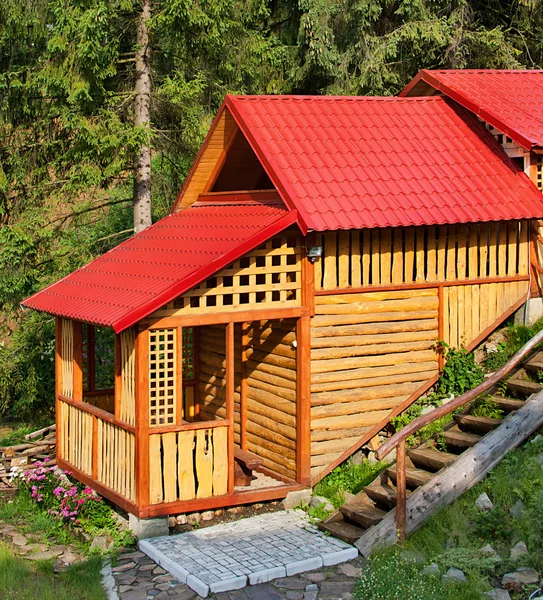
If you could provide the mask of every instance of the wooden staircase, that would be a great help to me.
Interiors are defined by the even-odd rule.
[[[473,399],[461,414],[455,414],[452,421],[446,426],[443,432],[418,447],[406,450],[404,474],[405,480],[407,503],[411,494],[422,486],[427,486],[461,457],[465,453],[498,428],[508,416],[525,406],[526,400],[533,394],[543,391],[543,385],[524,379],[526,372],[535,374],[543,370],[543,352],[540,352],[523,364],[524,371],[518,371],[506,382],[507,394],[503,396],[496,393],[494,384],[490,390],[491,398],[503,413],[502,418],[494,418],[475,416],[471,413],[474,407]],[[347,502],[320,524],[319,528],[349,543],[354,543],[364,537],[372,537],[370,532],[391,513],[395,511],[398,495],[397,485],[398,467],[395,463],[381,473],[374,481],[353,498]]]

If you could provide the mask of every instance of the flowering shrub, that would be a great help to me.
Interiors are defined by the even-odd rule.
[[[55,465],[47,466],[47,460],[42,463],[37,463],[38,467],[30,470],[14,472],[14,478],[18,478],[20,489],[27,492],[36,502],[40,504],[51,514],[59,517],[65,522],[69,522],[79,525],[81,517],[88,515],[93,505],[103,500],[89,487],[81,489],[70,481],[68,474]]]

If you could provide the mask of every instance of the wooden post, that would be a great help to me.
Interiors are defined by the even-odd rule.
[[[88,365],[87,376],[88,391],[92,392],[96,390],[95,371],[96,367],[95,360],[95,326],[88,324],[87,327],[87,361]]]
[[[444,300],[443,287],[444,287],[441,283],[438,287],[438,341],[444,341]],[[443,348],[439,348],[438,355],[438,367],[440,372],[444,366],[444,355]]]
[[[114,340],[114,414],[116,419],[121,419],[122,379],[122,360],[121,337],[116,332]]]
[[[311,421],[310,375],[310,316],[303,316],[298,319],[296,326],[297,350],[296,356],[297,360],[297,382],[296,443],[296,480],[303,485],[309,485],[311,481],[310,465],[311,447],[310,431]]]
[[[135,391],[136,425],[135,447],[136,487],[136,503],[141,517],[147,516],[145,512],[149,505],[149,376],[149,332],[147,328],[138,332],[136,339],[135,375],[136,387]]]
[[[247,368],[247,363],[248,359],[247,354],[247,350],[249,343],[249,323],[241,323],[241,371],[240,394],[240,449],[247,450],[246,428],[247,422],[247,391],[248,387]]]
[[[182,424],[184,417],[185,419],[183,401],[183,330],[182,326],[176,326],[176,347],[175,360],[176,380],[176,424]],[[187,418],[191,415],[187,414]]]
[[[225,376],[226,380],[226,418],[229,423],[228,428],[228,442],[227,446],[228,450],[228,494],[234,494],[234,402],[235,380],[234,339],[234,330],[235,324],[230,321],[226,326],[226,372]]]
[[[398,539],[400,543],[404,543],[406,538],[406,442],[403,438],[397,447],[396,468],[396,480],[397,496],[396,515],[397,521]]]
[[[316,238],[314,234],[309,234],[305,239],[305,254],[302,258],[301,269],[301,302],[304,307],[308,309],[311,316],[315,316],[315,265],[308,260],[307,255],[307,249],[316,244]],[[321,257],[316,260],[323,260]]]
[[[60,413],[61,408],[60,405],[59,396],[62,390],[62,367],[61,363],[62,359],[62,321],[60,317],[56,317],[55,326],[55,409],[56,431],[56,438],[57,442],[56,447],[56,459],[63,458],[61,451],[60,453],[62,436],[62,421]]]
[[[73,399],[76,401],[83,401],[83,369],[82,338],[82,323],[78,321],[73,321]]]

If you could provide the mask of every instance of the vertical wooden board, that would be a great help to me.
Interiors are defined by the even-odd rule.
[[[97,459],[97,479],[99,482],[103,482],[103,432],[102,434],[103,427],[103,423],[99,418],[97,421],[98,432],[97,439],[98,452]]]
[[[164,459],[163,473],[164,485],[164,502],[174,502],[177,498],[177,434],[174,432],[162,434],[162,438]]]
[[[524,275],[529,274],[529,238],[528,234],[529,228],[529,222],[524,220],[520,224],[519,249],[519,274]]]
[[[343,230],[338,233],[338,282],[340,288],[346,288],[350,286],[350,231],[343,231]]]
[[[161,437],[159,434],[149,435],[149,500],[150,504],[157,504],[163,502],[163,476],[161,456]]]
[[[415,245],[415,230],[413,227],[405,228],[405,248],[404,271],[404,282],[409,283],[414,281]]]
[[[497,290],[498,284],[493,283],[488,285],[489,292],[488,305],[488,315],[489,325],[495,321],[497,317]]]
[[[196,488],[194,474],[194,447],[195,431],[183,431],[178,433],[178,472],[179,500],[193,500],[196,496]]]
[[[360,230],[351,230],[351,284],[354,289],[362,286],[362,280],[361,249],[360,238],[361,234]]]
[[[457,261],[456,248],[456,235],[457,231],[456,227],[452,226],[447,226],[447,271],[446,280],[451,281],[456,280],[456,265]]]
[[[392,276],[392,284],[397,285],[404,282],[403,263],[404,254],[403,253],[403,228],[395,228],[392,230],[393,240]]]
[[[212,496],[213,486],[213,445],[211,435],[208,439],[207,430],[201,429],[196,431],[196,443],[195,466],[197,481],[197,489],[196,498],[207,498]]]
[[[489,284],[481,284],[479,291],[479,317],[480,333],[490,325],[489,318]]]
[[[510,222],[508,226],[508,232],[507,230],[508,240],[507,274],[512,276],[517,274],[518,271],[517,262],[519,239],[518,235],[519,231],[519,222]]]
[[[317,259],[314,265],[314,281],[315,289],[319,290],[323,289],[323,257]],[[316,233],[314,238],[316,247],[323,247],[323,237],[322,233]]]
[[[446,278],[446,255],[447,233],[447,226],[440,226],[437,230],[437,279],[439,281],[444,281]]]
[[[425,281],[426,258],[425,245],[425,228],[419,226],[416,230],[416,281],[421,282]]]
[[[459,345],[458,298],[458,286],[451,286],[449,289],[449,323],[450,339],[449,346],[457,348]]]
[[[218,496],[226,494],[228,490],[228,455],[227,451],[228,431],[226,427],[219,427],[212,430],[213,432],[213,474],[212,478],[213,484],[213,495]]]
[[[484,223],[480,224],[479,251],[479,276],[483,278],[488,276],[488,238],[489,228],[488,224]]]
[[[495,277],[497,274],[497,264],[498,242],[498,227],[497,223],[491,223],[489,226],[489,241],[488,239],[489,247],[488,255],[489,265],[489,277]]]
[[[505,276],[507,273],[507,223],[503,222],[499,222],[499,235],[498,258],[498,276]]]
[[[472,336],[474,340],[483,330],[480,323],[480,285],[472,285],[471,288],[471,318]],[[469,309],[469,305],[467,308]]]
[[[458,238],[457,261],[457,273],[458,279],[465,279],[467,275],[466,267],[467,247],[467,227],[463,226],[457,226]]]
[[[378,285],[381,283],[380,276],[380,231],[374,228],[371,232],[371,281],[372,285]]]
[[[331,290],[336,288],[338,284],[337,281],[337,236],[336,232],[326,232],[324,235],[324,266],[323,289],[327,290]]]
[[[479,248],[479,229],[477,225],[471,225],[469,228],[469,239],[468,262],[468,274],[470,279],[477,279],[479,276],[479,262],[478,258]]]
[[[442,325],[443,333],[443,340],[449,345],[451,345],[450,336],[450,307],[449,292],[450,288],[443,286],[442,298],[441,317],[443,320],[443,327]]]
[[[504,311],[505,299],[507,291],[506,289],[507,283],[497,283],[496,286],[496,318]]]
[[[361,230],[362,242],[362,286],[366,286],[370,284],[370,271],[372,254],[371,253],[371,231],[367,229]]]
[[[391,231],[390,227],[385,229],[381,230],[381,250],[380,257],[381,261],[380,274],[380,281],[383,286],[391,283]]]
[[[437,281],[437,241],[436,237],[437,227],[427,227],[427,281]]]
[[[472,286],[467,286],[460,286],[464,288],[464,312],[463,310],[464,318],[464,342],[466,346],[476,337],[473,333],[472,312]]]

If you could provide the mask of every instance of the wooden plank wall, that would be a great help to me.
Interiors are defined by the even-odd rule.
[[[438,358],[434,348],[438,337],[438,288],[425,289],[322,296],[316,296],[315,316],[312,320],[311,335],[311,473],[313,478],[325,467],[336,459],[365,433],[387,416],[393,408],[405,401],[413,392],[438,372]]]
[[[98,418],[97,431],[97,481],[118,493],[122,496],[132,501],[136,500],[135,475],[135,435],[123,429]]]
[[[296,350],[294,346],[296,325],[294,319],[252,322],[248,325],[247,364],[247,420],[246,425],[247,449],[262,458],[265,466],[276,472],[292,478],[296,477]]]
[[[135,425],[135,352],[136,328],[129,328],[119,334],[120,338],[120,342],[118,348],[121,354],[120,360],[121,366],[121,373],[120,412],[120,419],[128,424]]]
[[[200,405],[200,416],[202,420],[212,420],[218,418],[226,418],[226,382],[225,378],[226,366],[226,354],[225,325],[199,327],[200,342],[199,353],[199,383]],[[240,392],[241,370],[241,326],[237,324],[235,328],[235,386],[234,397],[235,409],[234,420],[235,444],[240,445]]]
[[[80,410],[73,406],[61,402],[59,403],[60,419],[60,438],[58,442],[58,448],[60,457],[75,467],[88,476],[92,476],[92,440],[93,432],[92,415]]]

